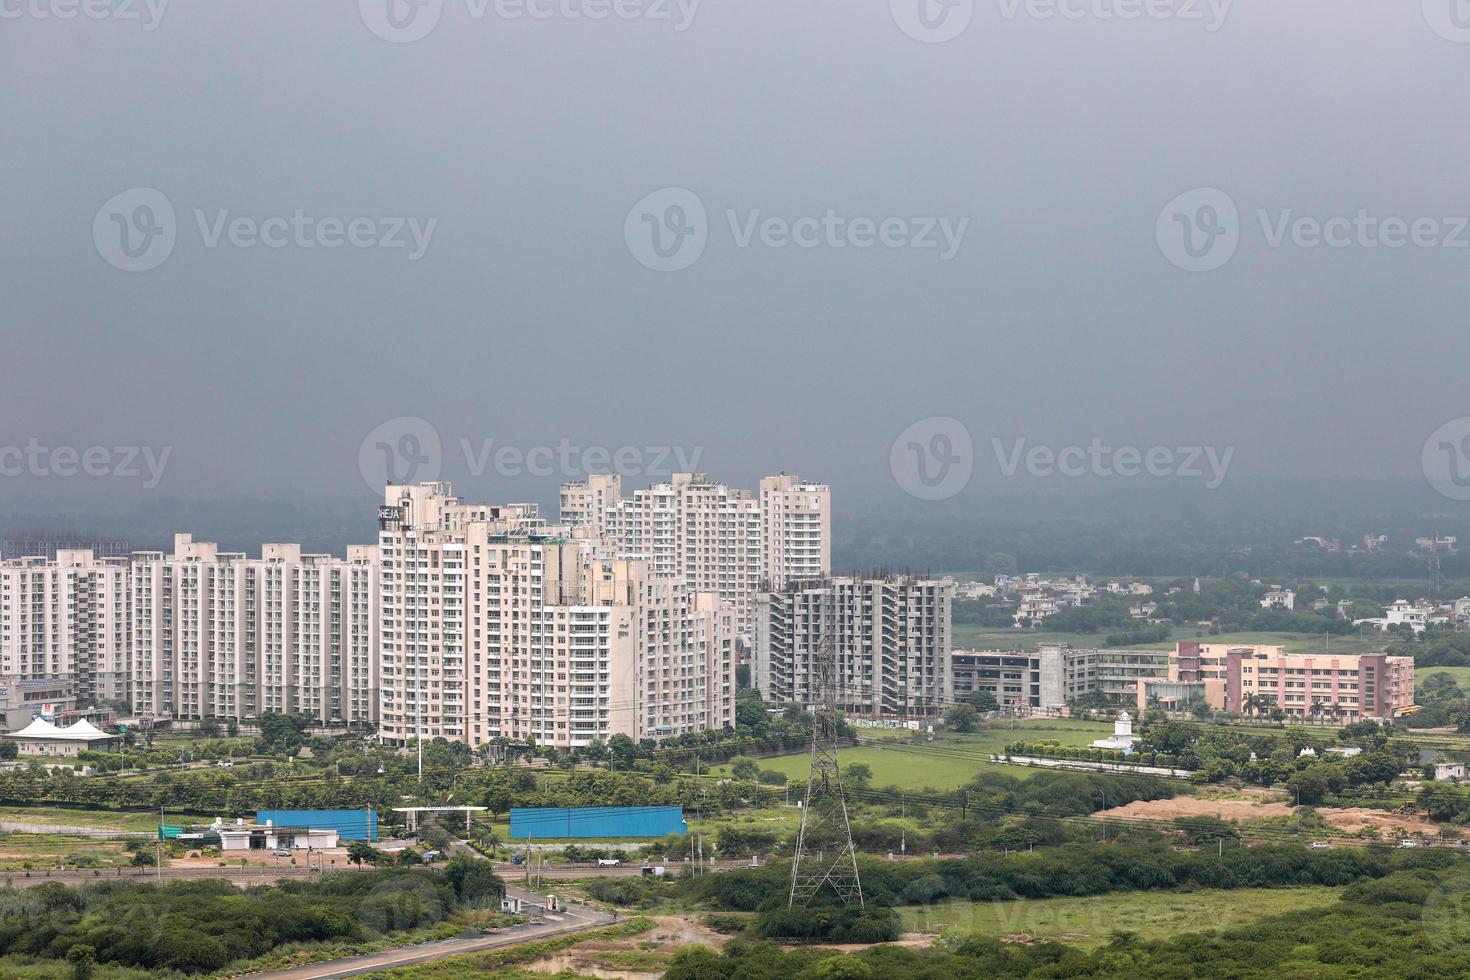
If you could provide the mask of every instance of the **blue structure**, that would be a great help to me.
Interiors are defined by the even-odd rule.
[[[656,807],[525,808],[512,808],[510,812],[510,838],[518,840],[627,837],[650,838],[687,833],[687,827],[681,807]]]
[[[340,841],[378,840],[378,822],[376,810],[369,808],[321,810],[258,810],[256,816],[256,823],[264,826],[267,822],[276,827],[293,827],[336,830]]]

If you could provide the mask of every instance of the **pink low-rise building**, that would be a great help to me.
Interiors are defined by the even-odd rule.
[[[1267,648],[1230,649],[1225,661],[1225,710],[1246,713],[1278,707],[1292,717],[1305,718],[1316,716],[1341,721],[1391,718],[1414,703],[1414,666],[1412,658],[1372,654],[1368,655],[1288,654]]]

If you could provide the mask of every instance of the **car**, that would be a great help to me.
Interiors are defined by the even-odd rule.
[[[1332,847],[1331,843],[1324,841],[1315,841],[1311,843],[1311,849],[1328,849]]]
[[[1405,839],[1400,841],[1399,847],[1404,848],[1416,848],[1420,846],[1418,842],[1410,839]]]
[[[279,847],[274,852],[275,855],[279,857],[288,857],[292,856],[292,849],[285,847]]]
[[[619,866],[622,864],[621,859],[615,858],[597,858],[597,864],[604,867]]]

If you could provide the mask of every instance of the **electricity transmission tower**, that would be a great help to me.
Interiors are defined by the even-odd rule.
[[[815,667],[817,689],[812,722],[812,745],[810,766],[798,840],[792,868],[792,882],[788,908],[808,903],[828,882],[844,903],[864,904],[839,769],[834,629],[823,632],[817,652]]]

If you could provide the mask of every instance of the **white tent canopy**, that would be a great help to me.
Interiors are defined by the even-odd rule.
[[[66,728],[61,728],[38,716],[25,728],[8,736],[14,738],[40,738],[56,740],[91,741],[116,738],[97,728],[84,719]]]

